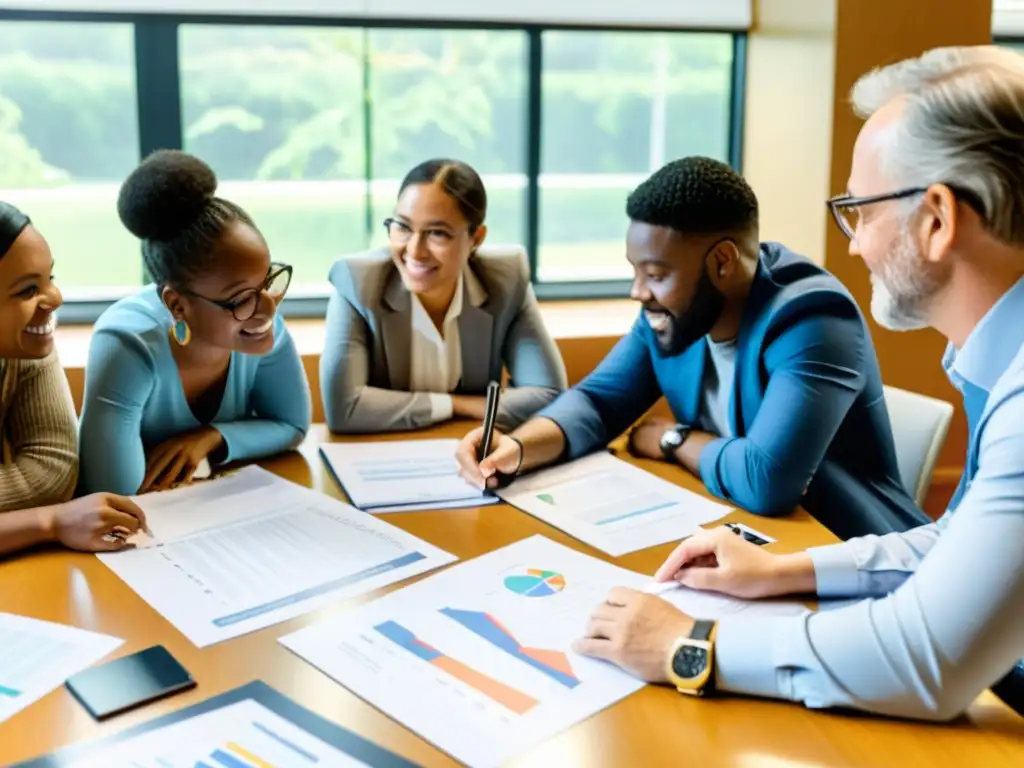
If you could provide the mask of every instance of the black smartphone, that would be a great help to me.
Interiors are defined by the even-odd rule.
[[[96,720],[100,720],[166,696],[195,687],[197,683],[178,661],[162,646],[154,646],[147,649],[86,670],[68,679],[65,686]]]

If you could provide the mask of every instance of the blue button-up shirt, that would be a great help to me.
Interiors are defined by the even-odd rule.
[[[903,533],[863,537],[832,546],[810,549],[820,598],[868,597],[844,608],[770,620],[730,618],[720,621],[716,646],[717,686],[726,691],[801,701],[809,707],[848,707],[902,717],[944,720],[960,715],[979,693],[1004,676],[1024,655],[1024,336],[1024,278],[987,313],[959,351],[949,347],[943,362],[952,383],[962,392],[972,385],[988,395],[971,437],[963,496],[938,522]]]

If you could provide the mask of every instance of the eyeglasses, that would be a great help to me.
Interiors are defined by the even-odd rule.
[[[929,187],[911,187],[892,192],[868,196],[856,197],[849,194],[843,194],[832,197],[827,202],[828,207],[836,223],[844,234],[851,240],[855,239],[857,224],[857,209],[863,206],[894,200],[903,199],[926,192]],[[984,207],[978,197],[968,190],[948,184],[944,184],[952,193],[956,199],[970,206],[980,213],[984,212]]]
[[[293,270],[292,266],[278,263],[272,263],[265,279],[259,288],[246,289],[227,300],[212,299],[186,289],[182,291],[191,296],[201,299],[221,308],[230,311],[236,320],[243,321],[251,319],[255,314],[259,306],[261,294],[265,291],[276,304],[283,298],[289,287]]]
[[[419,232],[422,238],[424,236],[429,247],[442,248],[449,246],[458,235],[469,233],[468,229],[455,232],[439,228],[430,228]],[[386,218],[383,223],[387,231],[390,242],[395,245],[406,245],[416,231],[402,221],[392,218]]]

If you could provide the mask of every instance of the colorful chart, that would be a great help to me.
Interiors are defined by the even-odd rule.
[[[582,682],[575,676],[567,655],[559,651],[524,647],[516,639],[513,634],[491,615],[483,612],[444,608],[439,612],[456,621],[472,632],[500,649],[533,667],[568,688],[574,688]]]
[[[251,747],[247,748],[236,742],[231,741],[212,751],[209,758],[213,762],[209,764],[202,761],[196,763],[195,768],[278,768],[277,764],[261,756]],[[319,762],[317,756],[302,748],[259,722],[253,722],[252,726],[259,735],[268,739],[273,746],[286,748],[290,761],[302,757],[301,764]],[[173,768],[169,763],[163,768]],[[157,763],[165,763],[158,758]],[[300,761],[291,764],[299,765]]]
[[[515,593],[528,597],[543,597],[550,596],[562,591],[566,585],[565,577],[557,572],[538,569],[527,569],[524,574],[510,575],[503,580],[506,588]]]
[[[424,661],[448,673],[516,714],[525,714],[538,704],[537,700],[445,654],[441,651],[417,638],[411,631],[394,621],[387,621],[373,627],[377,632]]]
[[[271,768],[277,767],[236,743],[230,741],[222,748],[214,750],[209,758],[215,763],[210,766],[201,761],[197,763],[195,768],[222,768]]]

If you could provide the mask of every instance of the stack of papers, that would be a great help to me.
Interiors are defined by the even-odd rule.
[[[58,624],[0,612],[0,723],[59,687],[70,677],[95,663],[123,644],[122,639]]]
[[[333,601],[352,598],[455,561],[456,557],[410,534],[329,497],[287,481],[254,465],[232,475],[161,493],[145,494],[134,499],[146,513],[153,540],[143,534],[136,537],[137,549],[98,555],[101,560],[199,648],[297,617]]]
[[[459,476],[455,452],[459,441],[454,439],[374,442],[328,444],[321,446],[320,452],[328,468],[353,505],[367,512],[378,513],[485,506],[499,502],[499,498],[469,484]]]

